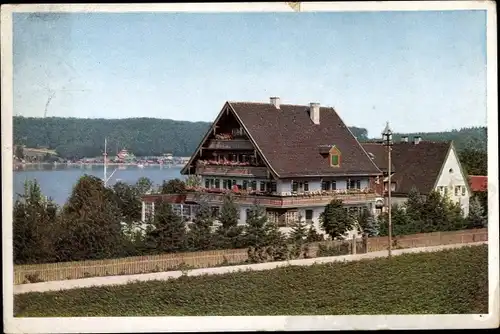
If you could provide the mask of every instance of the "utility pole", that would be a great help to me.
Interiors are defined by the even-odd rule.
[[[387,202],[388,210],[388,257],[391,258],[392,254],[392,219],[391,215],[392,211],[392,204],[391,195],[392,187],[391,176],[392,172],[391,168],[392,166],[391,157],[392,135],[392,131],[389,126],[389,122],[387,122],[384,130],[382,134],[385,146],[387,146],[388,160],[388,204]]]

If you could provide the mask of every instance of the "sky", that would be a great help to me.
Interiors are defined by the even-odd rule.
[[[115,118],[148,117],[194,121],[213,121],[226,101],[269,102],[269,96],[279,96],[282,103],[306,105],[315,102],[335,108],[347,125],[367,128],[370,137],[379,135],[388,120],[394,132],[432,132],[486,125],[486,11],[467,11],[256,13],[73,13],[41,14],[15,13],[13,21],[14,77],[14,114],[27,117],[43,117],[48,99],[47,116],[90,118]]]

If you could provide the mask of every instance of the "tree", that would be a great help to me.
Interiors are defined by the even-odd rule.
[[[303,221],[302,216],[299,216],[298,220],[295,222],[289,235],[289,240],[294,243],[300,244],[300,245],[306,242],[307,237],[308,233],[307,224]]]
[[[188,246],[190,250],[195,251],[204,250],[208,250],[214,248],[213,235],[212,229],[214,221],[210,207],[204,204],[202,204],[197,212],[192,224],[190,225],[190,229],[187,234]]]
[[[184,193],[186,189],[186,184],[181,180],[177,178],[167,181],[163,181],[163,183],[161,189],[161,193],[164,194],[175,194]]]
[[[238,225],[238,208],[235,203],[232,194],[225,194],[223,200],[223,204],[220,213],[219,217],[219,221],[221,224],[224,230],[227,230]]]
[[[488,220],[487,215],[484,210],[478,198],[474,198],[470,200],[469,213],[466,222],[468,228],[482,228],[487,227]]]
[[[308,243],[311,242],[315,242],[324,241],[324,237],[323,235],[318,233],[314,227],[315,226],[311,225],[308,230],[307,237],[306,235],[306,240]]]
[[[14,205],[13,214],[13,252],[15,264],[51,262],[55,260],[55,256],[52,237],[56,232],[57,205],[50,200],[45,199],[38,184],[36,181],[25,181],[25,187],[24,194],[20,194]]]
[[[371,237],[377,236],[379,233],[379,225],[377,220],[373,217],[372,213],[368,210],[362,210],[359,214],[357,218],[358,223],[362,230],[364,236]]]
[[[128,223],[131,222],[138,222],[141,218],[141,211],[142,205],[136,187],[131,186],[123,182],[118,182],[114,184],[113,189],[115,196],[115,200],[121,214],[121,220]]]
[[[182,221],[181,217],[175,214],[170,204],[160,200],[155,203],[155,214],[151,223],[153,228],[146,235],[146,243],[151,252],[162,253],[179,252],[186,249],[187,233],[184,222]]]
[[[152,190],[153,184],[153,183],[149,178],[145,177],[140,177],[137,181],[135,185],[135,189],[136,193],[137,196],[141,196],[146,194],[150,192]]]
[[[223,204],[218,218],[220,225],[217,231],[217,243],[219,247],[226,248],[238,248],[243,247],[244,243],[242,235],[244,229],[242,226],[238,226],[238,208],[234,202],[234,198],[230,194],[224,195]]]
[[[425,206],[426,202],[425,198],[421,195],[415,187],[413,187],[408,194],[408,198],[404,204],[404,208],[408,217],[411,222],[412,226],[423,226],[422,217],[422,213]]]
[[[15,156],[19,159],[21,160],[24,159],[24,149],[22,145],[17,145],[15,151]]]
[[[286,260],[290,257],[290,253],[288,249],[286,236],[280,231],[276,223],[269,221],[265,225],[265,232],[266,234],[264,243],[266,247],[265,248],[265,252],[267,256],[266,261],[281,261]]]
[[[459,152],[459,158],[465,173],[468,175],[487,175],[487,152],[484,148],[484,150],[472,148],[465,148]]]
[[[93,259],[111,258],[123,255],[123,245],[125,238],[122,232],[121,219],[121,214],[115,200],[113,191],[105,186],[102,180],[94,176],[84,175],[76,184],[67,202],[63,207],[59,221],[61,234],[56,241],[56,250],[59,261],[75,261]]]
[[[339,239],[344,238],[344,235],[354,227],[354,221],[352,216],[345,209],[341,200],[334,199],[325,207],[324,212],[320,216],[320,221],[322,229],[333,239]]]
[[[245,228],[245,238],[248,245],[255,247],[260,247],[265,245],[267,241],[266,236],[267,232],[266,227],[267,221],[267,217],[264,209],[257,205],[253,205],[247,212],[247,216]]]

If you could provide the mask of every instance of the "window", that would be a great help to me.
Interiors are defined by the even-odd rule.
[[[298,190],[298,182],[294,181],[292,183],[292,190],[293,192],[297,192]]]
[[[309,191],[309,186],[307,181],[305,181],[303,185],[304,189],[304,191]]]
[[[310,223],[312,221],[313,215],[313,210],[305,210],[305,218],[306,222]]]
[[[440,194],[443,195],[444,191],[444,187],[443,186],[439,186],[438,189]]]
[[[277,186],[276,182],[271,182],[271,192],[277,192]]]
[[[339,165],[339,155],[337,154],[333,154],[330,156],[331,160],[331,166],[334,167],[338,167]]]
[[[322,189],[323,191],[327,191],[330,190],[330,181],[323,181],[322,184]]]
[[[255,181],[251,181],[251,186],[252,190],[256,190],[257,188],[257,182]]]
[[[223,182],[223,189],[228,189],[229,188],[228,185],[228,180],[224,179]]]
[[[245,179],[242,183],[242,188],[243,190],[247,190],[248,186],[248,181],[246,180]]]
[[[444,194],[447,195],[448,193],[448,187],[444,187]]]
[[[215,179],[215,188],[218,188],[216,189],[220,188],[220,179]]]
[[[266,187],[266,183],[263,181],[261,181],[260,184],[260,191],[264,192]]]
[[[332,190],[336,190],[336,181],[331,181],[331,188]]]
[[[348,179],[347,184],[347,189],[360,189],[361,187],[361,181],[359,180],[354,180]]]
[[[205,179],[205,188],[209,188],[210,186],[210,179]]]
[[[466,187],[464,186],[461,187],[462,192],[462,196],[466,196]]]
[[[455,196],[459,196],[461,192],[460,191],[460,186],[455,186]]]

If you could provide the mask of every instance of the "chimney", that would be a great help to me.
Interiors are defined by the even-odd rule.
[[[280,98],[278,97],[270,97],[270,103],[275,106],[276,109],[280,109]]]
[[[419,136],[414,136],[414,141],[413,141],[415,145],[420,143],[421,141],[421,137]]]
[[[402,136],[401,138],[401,142],[403,142],[407,143],[409,138],[407,137],[409,136]]]
[[[309,113],[310,117],[314,124],[319,124],[320,122],[320,104],[318,103],[310,103],[310,108]]]

